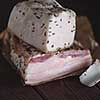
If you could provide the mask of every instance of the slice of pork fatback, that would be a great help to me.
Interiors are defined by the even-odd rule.
[[[25,83],[28,84],[34,85],[39,83],[49,81],[58,77],[60,77],[64,75],[69,74],[76,71],[89,66],[92,62],[92,59],[89,51],[87,50],[81,50],[83,51],[79,50],[78,51],[76,50],[72,50],[68,51],[65,51],[56,55],[46,55],[34,58],[30,58],[28,66],[26,70],[25,69],[26,74],[25,81],[26,79]]]

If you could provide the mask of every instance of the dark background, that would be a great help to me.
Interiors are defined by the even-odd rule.
[[[77,15],[84,15],[88,17],[92,24],[94,32],[96,33],[95,36],[97,41],[100,43],[100,38],[99,40],[100,36],[100,28],[99,30],[100,22],[100,14],[99,16],[100,12],[100,5],[99,0],[56,0],[65,7],[73,9],[75,12],[76,10]],[[19,2],[24,0],[0,0],[0,32],[4,30],[7,26],[8,19],[11,11],[14,5]]]
[[[41,85],[33,87],[27,86],[23,86],[19,76],[14,72],[16,71],[12,69],[10,64],[5,60],[1,54],[0,55],[0,100],[100,100],[100,83],[91,88],[85,86],[80,83],[78,77],[74,77],[66,78],[64,79],[51,82]],[[100,32],[99,28],[100,24],[99,18],[100,18],[99,12],[100,9],[98,0],[90,1],[92,0],[56,0],[58,1],[65,7],[73,9],[75,12],[76,10],[77,15],[87,16],[92,24],[92,27],[95,33],[96,40],[100,43],[100,39],[99,41],[100,36]],[[0,0],[0,32],[2,32],[7,26],[9,16],[13,6],[18,2],[23,0]]]

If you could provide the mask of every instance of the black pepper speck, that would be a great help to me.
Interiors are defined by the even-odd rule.
[[[54,46],[55,45],[51,45],[52,49]]]
[[[52,33],[52,31],[49,31],[49,33]]]
[[[45,29],[47,29],[46,25],[44,28]]]
[[[35,25],[33,21],[32,26],[34,26]]]
[[[48,13],[49,16],[53,14],[52,13]]]
[[[49,22],[52,22],[52,20],[49,20]]]
[[[59,26],[57,23],[56,26]]]
[[[35,15],[37,15],[36,11],[34,14]]]
[[[43,41],[42,45],[46,44],[44,43]]]
[[[72,27],[75,28],[75,26]]]
[[[32,51],[37,52],[37,50],[35,49]]]
[[[25,12],[23,12],[22,15],[25,15]]]
[[[54,21],[54,23],[57,23],[57,21]]]
[[[22,34],[20,34],[20,37],[22,37]]]
[[[50,37],[52,35],[47,35]]]
[[[21,55],[18,55],[19,58],[21,58]]]
[[[67,22],[70,23],[70,21]]]
[[[70,45],[69,41],[68,44],[69,45]]]
[[[35,29],[35,27],[32,28]]]
[[[62,19],[59,20],[62,21]]]
[[[43,28],[45,24],[43,23],[41,26],[41,28]]]
[[[63,44],[66,46],[66,43]]]
[[[72,33],[74,30],[71,30]]]
[[[23,11],[19,10],[19,14],[20,13]]]
[[[96,81],[95,84],[97,83]]]
[[[35,30],[32,30],[32,32],[35,32]]]
[[[83,74],[86,76],[86,73]]]
[[[37,20],[38,19],[42,18],[40,16],[36,16]]]
[[[52,33],[52,35],[55,35],[55,33]]]
[[[47,34],[47,32],[44,32],[44,36],[48,35]]]
[[[49,43],[49,41],[46,42]]]
[[[39,10],[39,8],[36,8],[36,10]]]
[[[51,27],[48,28],[51,29]]]

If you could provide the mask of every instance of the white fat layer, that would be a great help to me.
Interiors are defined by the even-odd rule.
[[[32,74],[30,73],[34,74],[40,72],[38,73],[43,72],[44,72],[45,69],[45,71],[48,70],[57,69],[58,67],[58,71],[60,67],[62,69],[65,67],[63,66],[68,66],[64,68],[67,68],[67,70],[71,70],[69,69],[73,70],[72,69],[70,65],[73,65],[84,62],[85,61],[81,61],[85,58],[85,59],[89,57],[88,56],[84,57],[80,57],[70,58],[71,57],[64,58],[60,58],[56,56],[53,57],[49,58],[49,59],[42,63],[36,62],[38,63],[29,63],[29,64],[26,70],[26,74],[30,74],[28,73]],[[79,61],[80,59],[80,63]],[[36,66],[38,67],[35,67]]]
[[[62,49],[70,47],[73,43],[76,29],[76,15],[72,10],[66,9],[66,11],[61,9],[59,10],[58,11],[59,7],[56,9],[54,7],[52,11],[52,9],[44,8],[46,9],[39,7],[41,8],[36,8],[35,9],[36,5],[34,7],[34,3],[29,3],[32,1],[25,1],[21,3],[19,3],[14,7],[10,16],[9,22],[8,23],[8,27],[11,31],[13,33],[21,39],[30,44],[38,49],[39,49],[44,52],[52,51],[56,51],[60,48]]]
[[[63,60],[61,60],[59,59],[58,63],[54,64],[56,63],[50,63],[52,64],[48,66],[47,65],[48,69],[46,69],[46,65],[42,66],[39,66],[43,68],[40,68],[37,70],[31,67],[35,67],[35,68],[37,67],[31,65],[27,66],[31,68],[28,69],[28,72],[30,72],[34,71],[36,73],[27,73],[25,79],[27,80],[26,83],[27,84],[29,84],[34,85],[45,81],[45,82],[53,79],[57,77],[59,77],[70,73],[74,71],[82,68],[83,67],[85,67],[91,64],[92,62],[92,60],[90,56],[86,56],[84,57],[80,57],[73,60],[69,60],[69,62],[67,62]],[[39,69],[43,69],[44,70],[39,70]],[[45,64],[47,64],[46,62]],[[81,64],[81,68],[80,67]]]

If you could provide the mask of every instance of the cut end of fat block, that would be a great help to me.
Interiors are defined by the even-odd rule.
[[[38,1],[37,3],[33,1],[23,1],[25,2],[18,3],[13,9],[10,16],[8,24],[8,29],[15,35],[19,38],[31,45],[40,50],[44,52],[49,52],[56,51],[59,49],[69,48],[73,43],[75,35],[76,29],[76,16],[75,12],[69,9],[63,10],[59,4],[57,2],[56,7],[52,4],[52,8],[49,7],[51,7],[50,4],[48,9],[47,5],[48,7],[48,4],[44,6],[41,2],[39,3]],[[54,5],[56,3],[55,1]]]

